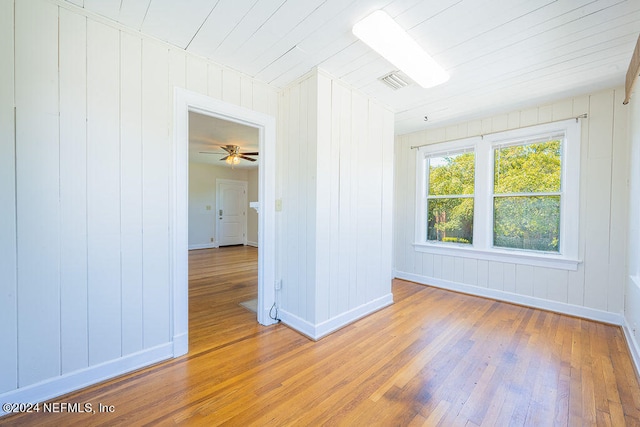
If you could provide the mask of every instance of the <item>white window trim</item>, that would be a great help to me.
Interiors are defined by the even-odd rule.
[[[580,125],[575,118],[563,121],[528,127],[481,136],[427,145],[418,149],[416,159],[416,230],[414,247],[416,251],[435,254],[561,269],[576,271],[579,263],[579,198],[580,148],[581,142]],[[493,156],[493,149],[507,142],[551,133],[565,133],[565,140],[562,145],[563,153],[560,241],[559,253],[550,253],[493,247]],[[475,151],[474,236],[472,245],[437,242],[426,241],[426,212],[424,208],[426,201],[426,158],[438,154],[456,151],[473,147]]]

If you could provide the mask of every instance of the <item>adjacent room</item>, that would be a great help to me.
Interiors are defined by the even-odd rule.
[[[640,139],[640,2],[632,0],[531,0],[511,3],[486,0],[389,0],[385,2],[314,0],[0,0],[0,324],[4,333],[0,353],[0,423],[10,425],[523,425],[640,425]]]

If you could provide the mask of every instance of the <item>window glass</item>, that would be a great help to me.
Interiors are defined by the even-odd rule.
[[[494,152],[494,194],[519,193],[559,192],[561,184],[561,143],[559,139],[548,141],[496,148]]]
[[[559,252],[560,220],[560,196],[528,197],[519,196],[517,197],[495,197],[494,202],[494,246],[499,247],[552,252]]]
[[[475,157],[474,152],[463,152],[455,154],[438,156],[433,156],[427,159],[428,164],[427,217],[427,240],[454,243],[471,244],[473,240],[474,193]]]
[[[551,139],[546,141],[501,147],[494,149],[494,190],[493,213],[494,224],[493,235],[493,244],[497,247],[552,252],[559,252],[562,161],[562,144],[560,139]]]

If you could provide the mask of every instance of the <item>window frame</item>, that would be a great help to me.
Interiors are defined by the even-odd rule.
[[[463,146],[463,147],[452,149],[445,151],[436,151],[424,156],[425,179],[424,188],[423,201],[425,220],[424,236],[426,241],[434,243],[438,241],[429,240],[427,236],[428,234],[428,222],[427,224],[428,211],[427,207],[430,200],[447,199],[458,199],[469,198],[474,199],[474,208],[475,206],[475,147],[471,146]],[[457,195],[453,194],[441,195],[434,195],[432,196],[429,194],[430,184],[429,180],[430,176],[430,167],[427,166],[427,163],[430,158],[438,158],[468,153],[469,152],[474,152],[474,190],[473,194],[461,194]],[[470,244],[466,243],[442,242],[448,245],[452,244],[464,246],[469,246]],[[475,219],[475,211],[474,213],[474,221]]]
[[[416,251],[436,254],[571,270],[576,270],[579,263],[579,207],[581,147],[580,123],[576,118],[562,121],[526,127],[474,137],[436,143],[423,146],[417,150],[416,161],[416,219],[414,247]],[[493,240],[494,214],[493,210],[494,170],[494,151],[497,147],[509,145],[519,145],[540,138],[563,133],[560,201],[560,245],[558,253],[510,248],[494,247]],[[429,157],[471,149],[475,150],[475,167],[473,244],[460,244],[448,242],[427,241],[426,207],[428,184],[428,171],[426,159]]]

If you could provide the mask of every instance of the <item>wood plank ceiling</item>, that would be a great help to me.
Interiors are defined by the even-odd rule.
[[[640,1],[636,0],[226,0],[193,0],[186,2],[171,0],[66,0],[90,11],[219,63],[277,87],[283,87],[317,66],[391,107],[396,113],[396,134],[402,134],[430,127],[497,113],[622,84],[640,28]],[[351,33],[352,25],[376,9],[384,9],[418,41],[452,76],[446,84],[425,90],[414,84],[395,92],[377,79],[395,68],[372,51]]]

